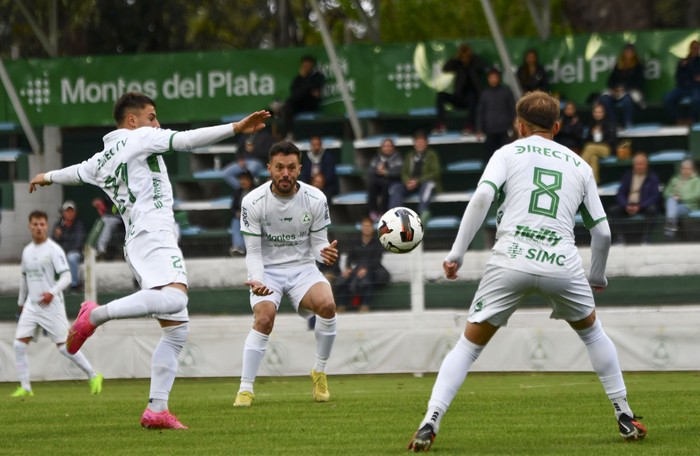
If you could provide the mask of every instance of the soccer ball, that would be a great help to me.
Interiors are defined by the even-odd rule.
[[[422,222],[419,216],[411,209],[404,207],[397,207],[387,211],[379,220],[377,230],[379,240],[386,250],[393,253],[407,253],[415,249],[422,242],[424,231]]]

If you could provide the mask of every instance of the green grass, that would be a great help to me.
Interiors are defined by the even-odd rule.
[[[374,455],[408,454],[405,447],[423,416],[435,375],[419,378],[408,375],[367,375],[363,376],[330,376],[329,384],[333,397],[329,403],[313,403],[310,394],[310,379],[304,377],[260,378],[256,385],[256,401],[251,409],[234,409],[231,404],[237,388],[237,379],[177,379],[171,398],[171,409],[190,429],[186,431],[146,431],[137,424],[148,392],[147,380],[106,380],[102,396],[90,397],[86,382],[34,382],[35,396],[22,401],[8,397],[16,385],[7,383],[0,391],[0,455],[24,455],[103,454],[116,455],[336,455],[351,454]],[[623,443],[618,435],[612,408],[594,374],[523,373],[519,374],[470,374],[444,420],[431,454],[440,455],[695,455],[700,453],[700,403],[700,373],[626,373],[630,401],[636,413],[642,415],[650,436],[643,442]]]

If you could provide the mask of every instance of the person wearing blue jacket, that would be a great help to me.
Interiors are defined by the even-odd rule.
[[[613,222],[613,233],[616,237],[616,242],[625,243],[625,227],[629,227],[628,219],[640,215],[645,217],[641,225],[642,231],[642,243],[649,243],[656,216],[660,213],[661,193],[659,189],[660,182],[658,177],[649,167],[648,158],[646,152],[636,152],[632,160],[632,169],[626,172],[622,179],[621,183],[615,198],[616,205],[610,208],[608,212]]]

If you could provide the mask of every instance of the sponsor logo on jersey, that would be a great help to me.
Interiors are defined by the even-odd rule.
[[[474,311],[477,312],[481,311],[485,305],[485,302],[483,298],[479,298],[474,304]]]
[[[241,212],[241,216],[243,223],[245,227],[249,227],[248,212],[246,207],[242,207]]]
[[[125,140],[118,141],[115,146],[104,152],[102,156],[98,158],[98,170],[102,168],[120,149],[126,145],[127,139],[123,139]]]
[[[280,217],[279,220],[281,222],[292,222],[293,218],[294,217]]]
[[[312,217],[310,213],[306,212],[302,214],[301,218],[301,222],[304,224],[310,224],[312,221]]]
[[[527,252],[525,258],[538,262],[551,264],[553,265],[564,266],[564,262],[566,259],[565,255],[554,253],[549,252],[543,249],[530,248]]]
[[[523,254],[524,250],[517,242],[514,242],[506,251],[510,257],[512,259],[513,259]]]
[[[158,209],[163,208],[162,196],[163,198],[163,188],[162,183],[160,177],[154,176],[152,180],[153,184],[154,194],[153,193],[154,206]]]
[[[543,156],[548,157],[554,158],[560,160],[573,163],[576,167],[580,167],[581,161],[563,152],[552,149],[530,145],[515,145],[516,156],[525,153],[536,153]]]
[[[279,242],[296,241],[298,237],[294,234],[275,234],[267,233],[266,236],[266,240],[270,241],[271,242]]]
[[[563,238],[554,231],[548,228],[534,228],[534,229],[524,225],[517,225],[516,228],[515,237],[522,240],[528,239],[538,244],[545,245],[553,247],[557,245]]]

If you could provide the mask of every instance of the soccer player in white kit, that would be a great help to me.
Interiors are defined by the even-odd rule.
[[[235,407],[250,407],[254,398],[253,385],[265,352],[282,296],[287,295],[298,314],[307,319],[317,315],[315,326],[316,358],[311,374],[313,400],[326,403],[330,398],[325,370],[336,335],[336,307],[330,284],[316,266],[316,261],[331,265],[338,260],[337,241],[327,242],[327,228],[331,222],[326,198],[322,191],[297,180],[301,170],[301,152],[292,142],[282,141],[271,146],[268,168],[271,180],[244,196],[241,210],[241,228],[246,244],[246,262],[249,279],[244,283],[250,287],[254,322],[244,345],[242,370],[240,387],[234,403]]]
[[[505,325],[526,294],[539,293],[552,308],[551,318],[566,320],[584,343],[593,367],[613,405],[621,437],[626,440],[638,440],[646,437],[646,430],[627,404],[626,389],[615,348],[596,316],[593,291],[602,291],[607,285],[605,270],[610,243],[610,230],[591,168],[572,151],[551,140],[558,130],[559,101],[544,92],[532,92],[523,97],[516,105],[519,140],[505,146],[494,153],[465,212],[455,241],[443,264],[446,278],[455,279],[469,245],[485,218],[493,200],[498,202],[496,243],[471,305],[465,332],[443,361],[436,379],[426,415],[407,448],[416,452],[429,450],[438,431],[441,420],[465,379],[472,364],[499,328]],[[591,237],[591,269],[587,279],[574,240],[575,215],[580,210]]]
[[[44,212],[36,210],[29,214],[29,230],[33,240],[23,250],[21,258],[21,277],[18,300],[20,314],[14,344],[15,359],[20,385],[11,396],[16,397],[33,396],[29,375],[29,368],[27,350],[37,327],[43,328],[56,345],[59,352],[79,367],[88,377],[91,394],[98,394],[102,391],[103,376],[94,371],[88,359],[81,353],[70,354],[66,348],[66,336],[69,326],[66,314],[63,292],[71,283],[71,275],[65,253],[59,245],[48,237],[48,215]]]
[[[81,163],[62,169],[37,174],[30,182],[30,193],[36,190],[36,186],[54,183],[65,185],[91,184],[102,188],[115,204],[126,226],[125,257],[142,290],[99,307],[95,302],[85,302],[68,334],[68,353],[75,353],[98,326],[110,320],[148,316],[157,318],[162,329],[162,336],[152,356],[149,403],[141,418],[141,425],[146,428],[187,429],[168,409],[168,399],[176,374],[179,354],[186,341],[188,333],[187,290],[187,276],[184,261],[177,242],[173,212],[173,193],[162,154],[174,151],[190,151],[194,148],[212,144],[239,133],[253,133],[265,127],[264,120],[271,116],[267,111],[259,111],[251,114],[239,122],[181,132],[161,128],[157,119],[155,101],[142,94],[130,92],[121,96],[115,103],[114,116],[118,129],[104,136],[104,150]]]

